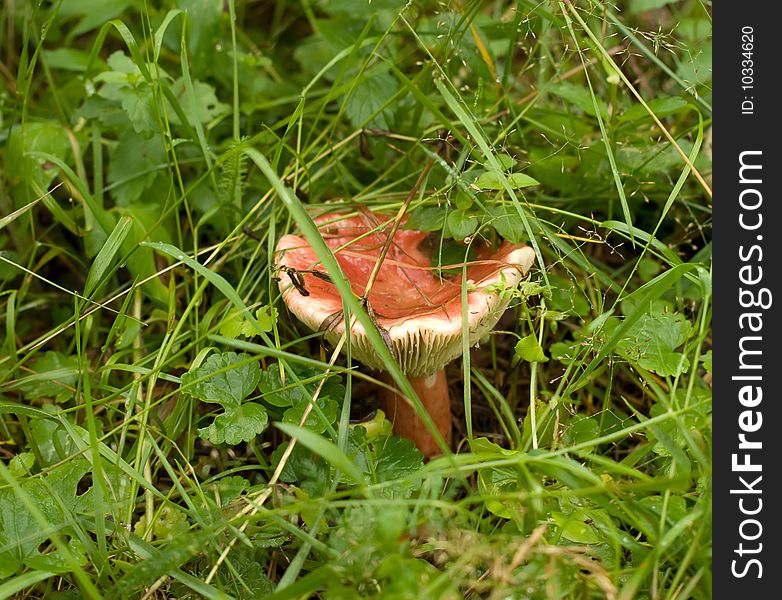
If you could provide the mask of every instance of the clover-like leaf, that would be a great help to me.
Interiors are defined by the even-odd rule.
[[[261,373],[259,383],[260,390],[264,395],[264,400],[275,406],[285,408],[298,405],[307,405],[314,394],[323,375],[323,371],[311,368],[297,366],[295,372],[296,378],[290,371],[291,367],[287,367],[285,373],[285,382],[283,383],[279,365],[275,363]],[[320,398],[328,397],[340,401],[344,398],[345,390],[336,375],[328,377],[319,395]],[[301,384],[296,383],[296,379],[300,381],[311,380]]]
[[[39,547],[49,536],[30,511],[28,503],[33,503],[39,512],[65,540],[77,561],[84,561],[84,553],[71,526],[76,515],[94,510],[94,502],[88,497],[89,491],[78,495],[78,485],[83,476],[91,470],[91,464],[85,459],[74,459],[52,469],[43,477],[21,477],[19,482],[26,499],[11,489],[0,490],[0,578],[12,575],[23,565],[65,573],[69,567],[63,556],[57,551],[41,554]]]
[[[398,498],[407,497],[421,485],[421,478],[415,475],[423,466],[423,455],[410,439],[389,435],[376,435],[369,439],[363,423],[350,428],[348,440],[349,454],[369,482],[390,484],[383,487],[379,494],[388,498]]]
[[[322,433],[326,431],[328,424],[335,422],[337,415],[339,406],[337,401],[330,397],[327,396],[323,397],[319,397],[316,402],[317,410],[313,409],[302,426],[316,433]],[[309,403],[297,403],[286,410],[283,414],[283,422],[287,422],[299,425]]]
[[[245,321],[240,314],[237,313],[226,317],[221,323],[219,330],[220,335],[233,339],[237,338],[241,335],[243,335],[243,329]]]
[[[293,449],[280,474],[280,481],[294,484],[312,496],[320,496],[326,491],[331,479],[329,467],[325,460],[300,444],[296,444]],[[271,456],[271,464],[277,467],[289,443],[285,442],[274,450]]]
[[[375,460],[374,479],[379,482],[385,482],[404,478],[421,469],[423,465],[423,455],[411,440],[397,436],[380,437],[373,441],[375,452]]]
[[[255,318],[261,330],[268,333],[272,331],[278,315],[277,307],[272,306],[262,306],[255,313]],[[248,337],[251,337],[257,334],[257,332],[250,322],[246,322],[243,328],[243,334]]]
[[[624,339],[617,344],[617,350],[620,354],[637,363],[643,368],[654,372],[662,376],[675,376],[686,370],[689,366],[689,361],[686,356],[675,350],[684,343],[689,336],[693,326],[680,313],[658,312],[652,314],[644,314],[628,331]]]
[[[221,506],[226,506],[233,500],[237,498],[250,487],[250,482],[239,475],[228,475],[219,479],[210,486],[215,492],[215,497],[219,497]]]
[[[108,58],[107,62],[111,70],[100,73],[96,76],[96,80],[103,83],[97,93],[102,98],[120,104],[132,125],[135,132],[147,138],[158,128],[155,115],[153,90],[143,78],[140,70],[136,64],[121,51],[116,51]]]
[[[251,440],[265,429],[268,423],[268,415],[265,408],[259,404],[250,402],[228,409],[223,413],[219,414],[209,426],[199,429],[199,435],[214,444],[226,443],[230,445],[235,445],[241,442]]]
[[[236,313],[229,316],[221,323],[220,330],[221,335],[235,339],[241,336],[251,338],[258,334],[256,327],[240,313]],[[271,332],[278,316],[276,307],[270,306],[262,306],[255,313],[255,319],[262,332]]]
[[[226,409],[238,408],[243,400],[252,393],[258,384],[260,376],[260,369],[257,362],[248,362],[249,355],[227,352],[219,354],[212,354],[202,365],[183,374],[181,381],[181,387],[182,391],[202,401],[221,404]]]

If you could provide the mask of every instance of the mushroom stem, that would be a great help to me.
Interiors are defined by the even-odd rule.
[[[382,373],[382,380],[392,388],[382,387],[379,392],[379,405],[393,425],[394,433],[412,440],[427,459],[442,453],[441,449],[412,406],[397,388],[390,374]],[[449,392],[444,368],[428,376],[407,378],[446,442],[450,447],[452,438],[452,424]]]

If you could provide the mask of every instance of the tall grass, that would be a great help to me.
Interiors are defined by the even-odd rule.
[[[0,597],[411,598],[709,598],[711,591],[711,288],[710,91],[710,8],[702,3],[494,2],[220,2],[163,0],[153,3],[14,0],[0,7],[2,177],[0,183]],[[495,331],[448,368],[457,443],[453,452],[425,463],[410,442],[388,435],[388,423],[372,412],[376,373],[329,347],[286,312],[278,291],[272,251],[283,233],[303,232],[332,276],[340,270],[311,220],[338,200],[348,209],[397,213],[428,161],[432,161],[407,212],[442,253],[465,251],[463,230],[474,245],[505,237],[534,246],[537,263]],[[199,385],[211,376],[255,381],[242,398],[209,397]],[[373,331],[368,315],[345,282],[334,277],[348,311]],[[400,386],[408,384],[378,334],[373,341]],[[521,339],[535,347],[531,356],[516,346]]]

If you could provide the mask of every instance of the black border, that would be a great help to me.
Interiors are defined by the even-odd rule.
[[[780,75],[780,48],[782,36],[776,16],[778,4],[754,2],[720,3],[714,10],[713,64],[714,106],[713,167],[713,259],[713,363],[713,570],[714,598],[782,598],[777,556],[782,506],[776,480],[781,457],[780,405],[777,354],[781,355],[779,329],[782,299],[776,267],[782,265],[782,250],[778,245],[780,234],[776,231],[779,196],[777,178],[782,175],[779,147],[782,125],[779,115],[782,103],[775,93]],[[762,387],[763,397],[746,423],[753,425],[762,412],[762,424],[757,432],[745,434],[746,438],[762,442],[762,449],[750,450],[752,463],[762,465],[762,472],[735,472],[732,455],[737,454],[737,462],[743,463],[745,450],[739,450],[740,416],[748,408],[739,402],[739,390],[750,382],[735,380],[734,375],[761,375],[762,381],[750,383]],[[745,274],[757,275],[762,267],[763,279],[753,289],[768,288],[773,300],[769,309],[743,309],[739,301],[740,289],[752,288],[740,280],[740,267],[753,264]],[[740,192],[750,187],[758,189],[764,199],[754,215],[746,215],[745,223],[762,213],[763,223],[756,231],[741,229]],[[762,151],[762,184],[741,184],[739,172],[742,151]],[[752,66],[752,90],[742,89],[742,59],[742,30],[745,26],[753,29]],[[760,369],[740,370],[740,337],[749,335],[762,336],[762,341],[752,340],[753,348],[762,350],[762,356],[752,355]],[[763,330],[754,333],[739,328],[741,313],[755,310],[762,314]],[[755,541],[743,541],[740,533],[741,521],[754,518],[762,525],[762,535]],[[742,260],[739,248],[743,246],[745,258],[753,244],[762,247],[762,261],[757,250],[749,260]],[[743,498],[745,510],[754,510],[762,498],[762,510],[755,516],[742,514],[739,503]],[[752,485],[759,475],[763,479],[752,487],[761,494],[748,493],[739,476]],[[749,549],[763,547],[757,554],[738,554],[740,542]],[[744,577],[737,577],[754,557],[762,566],[762,577],[757,563],[748,567]],[[758,526],[749,522],[743,531],[753,537]],[[753,101],[751,114],[746,109],[745,99]],[[754,192],[745,197],[758,198]]]

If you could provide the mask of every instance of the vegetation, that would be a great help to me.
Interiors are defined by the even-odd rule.
[[[275,0],[7,0],[0,12],[0,598],[708,598],[711,594],[711,373],[710,4],[699,0],[553,1],[463,0]],[[321,344],[322,338],[285,313],[273,263],[274,243],[288,231],[313,231],[309,215],[337,199],[349,210],[398,211],[413,190],[407,225],[431,232],[442,266],[462,262],[472,245],[506,239],[533,245],[537,259],[495,332],[447,370],[454,411],[455,453],[425,462],[410,441],[389,434],[389,423],[373,409],[374,372]]]

